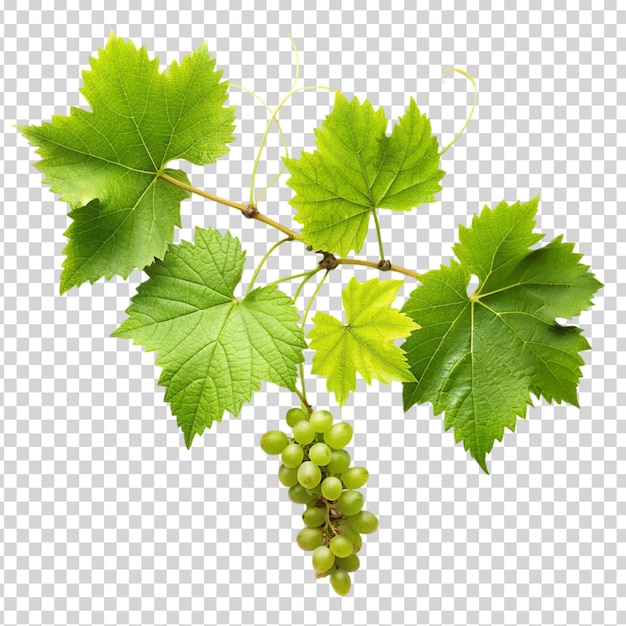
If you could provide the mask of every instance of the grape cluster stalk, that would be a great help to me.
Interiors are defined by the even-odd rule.
[[[269,455],[280,455],[281,463],[278,473],[279,481],[287,488],[289,497],[294,503],[306,505],[302,517],[305,527],[298,532],[296,542],[303,550],[312,551],[312,565],[317,578],[328,577],[335,592],[341,596],[347,595],[351,588],[351,574],[360,568],[359,552],[363,544],[361,535],[375,532],[378,528],[378,517],[364,509],[364,496],[358,489],[364,486],[369,476],[368,469],[358,466],[351,466],[351,456],[345,449],[352,439],[354,429],[345,421],[334,422],[332,414],[326,410],[307,411],[296,406],[287,411],[286,421],[292,432],[291,437],[281,430],[270,430],[261,437],[260,446]]]

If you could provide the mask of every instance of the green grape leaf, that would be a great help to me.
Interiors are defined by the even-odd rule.
[[[528,405],[532,405],[530,394],[560,403],[564,401],[577,406],[577,391],[583,360],[579,353],[590,348],[578,327],[560,325],[555,319],[575,317],[592,304],[591,298],[601,285],[580,261],[582,255],[573,252],[573,244],[563,243],[560,236],[541,248],[530,249],[543,235],[533,232],[538,198],[525,203],[500,203],[494,210],[486,207],[473,219],[471,228],[460,227],[459,243],[453,247],[458,260],[420,276],[421,285],[413,291],[402,310],[422,326],[402,344],[416,382],[406,383],[403,389],[405,411],[416,403],[432,402],[436,414],[445,411],[444,429],[454,428],[455,440],[462,442],[486,473],[486,458],[496,439],[501,441],[506,427],[514,431],[517,417],[525,418]],[[480,283],[472,295],[467,292],[472,274]]]
[[[334,392],[339,405],[343,405],[351,392],[355,390],[357,371],[369,385],[374,378],[388,384],[393,380],[406,382],[415,380],[410,371],[403,352],[400,347],[394,344],[395,339],[405,338],[419,326],[408,317],[390,306],[404,281],[398,280],[389,280],[382,282],[376,278],[361,284],[353,277],[341,295],[346,315],[346,324],[323,312],[317,312],[313,319],[314,326],[307,336],[311,339],[310,346],[316,352],[313,358],[312,373],[327,376],[327,390]]]
[[[180,226],[180,202],[191,194],[160,177],[163,172],[182,182],[189,183],[185,172],[164,168],[170,161],[180,159],[199,165],[211,163],[228,151],[228,144],[233,138],[234,107],[224,107],[228,82],[220,82],[221,75],[205,44],[179,64],[173,61],[167,73],[159,73],[159,59],[149,60],[145,47],[140,49],[112,34],[104,50],[99,50],[99,58],[91,58],[91,70],[83,72],[84,86],[81,90],[91,108],[91,112],[73,107],[69,116],[54,116],[51,123],[19,128],[43,159],[36,165],[45,176],[44,181],[70,205],[72,222],[66,233],[68,240],[61,283],[61,292],[88,281],[120,275],[125,278],[136,268],[142,268],[163,256],[173,237],[175,226]]]
[[[163,368],[159,383],[167,388],[165,397],[183,432],[188,448],[196,434],[200,434],[215,421],[221,421],[225,410],[236,416],[244,403],[249,401],[263,379],[295,391],[296,366],[303,361],[303,350],[306,345],[298,322],[299,316],[292,299],[272,286],[254,289],[238,301],[233,294],[241,279],[245,258],[238,239],[228,234],[222,236],[217,230],[196,228],[194,244],[186,242],[171,246],[162,261],[157,260],[145,270],[149,277],[138,289],[127,312],[128,317],[112,336],[131,339],[149,351],[158,351],[156,364]]]
[[[320,128],[315,130],[317,150],[312,153],[302,152],[300,159],[284,158],[291,176],[286,183],[297,193],[289,202],[297,211],[294,219],[303,224],[302,232],[305,241],[317,249],[338,253],[344,257],[351,250],[360,251],[366,238],[371,215],[379,208],[406,210],[434,201],[434,194],[442,190],[439,182],[445,174],[439,167],[439,150],[436,138],[431,135],[431,123],[412,98],[406,113],[392,129],[391,135],[386,135],[388,121],[381,107],[376,111],[367,100],[361,104],[356,97],[349,102],[343,95],[337,93],[333,109]]]

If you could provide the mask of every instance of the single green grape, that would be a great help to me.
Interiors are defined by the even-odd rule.
[[[327,474],[332,475],[340,475],[347,470],[351,462],[350,454],[344,450],[333,450],[331,456],[331,461],[327,464],[326,469]]]
[[[288,445],[289,441],[287,436],[284,432],[277,430],[272,430],[263,435],[260,440],[260,446],[265,453],[273,455],[280,454],[284,448]]]
[[[316,572],[316,578],[320,578],[325,577],[329,575],[336,569],[334,565],[330,567],[330,568],[323,572]]]
[[[319,466],[326,466],[330,461],[332,456],[332,452],[329,446],[324,443],[318,442],[313,445],[309,450],[309,457],[312,462]]]
[[[315,549],[322,544],[323,540],[322,530],[316,528],[304,528],[297,533],[296,540],[298,546],[304,550],[311,551]]]
[[[311,489],[317,486],[321,480],[321,472],[318,466],[311,461],[305,461],[298,467],[297,474],[298,480],[301,485],[307,489]]]
[[[347,520],[341,520],[335,524],[336,530],[353,544],[355,553],[361,549],[363,543],[361,535],[352,529],[348,524]]]
[[[306,411],[301,408],[297,407],[293,407],[288,410],[286,414],[286,421],[289,427],[293,428],[296,423],[300,421],[306,420],[307,415]]]
[[[345,596],[349,593],[351,586],[351,580],[349,574],[345,570],[341,569],[336,569],[330,574],[330,579],[331,585],[337,594],[341,596]]]
[[[313,428],[308,421],[299,421],[294,425],[293,430],[294,438],[296,442],[302,445],[306,445],[310,443],[314,440],[315,436],[315,432]]]
[[[323,496],[328,500],[333,501],[337,500],[342,492],[342,486],[341,481],[337,478],[333,476],[329,476],[322,481],[321,486],[321,491]]]
[[[347,538],[353,543],[355,543],[358,532],[357,534],[348,524],[346,519],[342,519],[335,523],[335,528],[339,533]]]
[[[312,488],[307,488],[307,492],[312,495],[321,495],[321,483],[319,483],[319,484]]]
[[[357,571],[360,567],[360,560],[358,556],[354,553],[346,557],[342,558],[336,557],[335,560],[336,564],[340,566],[339,567],[347,572],[353,572]]]
[[[281,455],[281,459],[283,464],[288,468],[297,468],[302,462],[304,458],[304,453],[302,449],[298,444],[294,443],[290,443],[282,450]]]
[[[378,528],[379,522],[377,517],[373,513],[363,510],[358,513],[348,518],[348,524],[357,533],[369,534],[375,532]]]
[[[315,496],[308,494],[305,488],[300,484],[296,484],[289,488],[288,495],[289,499],[293,502],[297,504],[306,504],[315,498]]]
[[[315,528],[320,526],[324,524],[326,520],[325,512],[320,508],[314,506],[306,509],[302,515],[303,521],[307,527],[311,528]]]
[[[343,558],[348,556],[353,553],[354,545],[343,535],[336,535],[330,542],[329,547],[334,555]]]
[[[313,567],[317,573],[324,573],[334,566],[335,556],[327,546],[319,546],[313,551],[312,560]]]
[[[286,487],[292,487],[298,483],[297,474],[297,468],[289,468],[282,463],[278,471],[278,477],[280,482]]]
[[[333,423],[333,416],[329,411],[325,410],[317,410],[313,411],[309,419],[309,422],[314,429],[316,433],[324,433],[329,430]]]
[[[343,449],[351,441],[353,434],[353,430],[350,424],[346,422],[337,422],[324,434],[325,443],[336,450]]]
[[[341,479],[347,489],[358,489],[365,485],[369,477],[369,473],[367,469],[363,467],[351,467],[344,472]]]
[[[359,491],[353,490],[345,490],[337,500],[336,505],[337,509],[346,516],[354,516],[362,510],[364,503],[364,497]]]

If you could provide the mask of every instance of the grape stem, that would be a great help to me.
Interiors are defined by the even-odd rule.
[[[240,211],[241,213],[278,230],[294,241],[299,241],[307,245],[302,239],[302,235],[267,216],[259,211],[255,208],[252,212],[249,205],[223,198],[178,180],[163,171],[158,176],[172,184],[189,192],[200,196],[204,198]],[[367,267],[377,269],[382,271],[379,262],[346,257],[337,259],[337,265],[350,265]],[[416,271],[397,265],[389,264],[389,270],[414,278],[419,278],[420,273]]]
[[[333,536],[338,534],[338,532],[333,525],[330,519],[330,510],[332,506],[330,502],[325,498],[321,497],[323,504],[324,502],[326,520],[325,527],[327,538],[327,545],[329,544],[331,539],[330,532],[332,532]]]
[[[302,404],[306,411],[310,414],[312,410],[312,405],[310,405],[306,397],[306,391],[301,392],[296,386],[294,389],[295,394],[299,397]],[[303,386],[304,391],[304,379],[302,376]],[[302,366],[302,364],[299,365]]]
[[[306,387],[303,363],[299,363],[299,375],[301,380],[302,392],[296,391],[307,411],[310,414],[312,410],[312,406],[308,401],[306,395]],[[312,305],[320,290],[329,272],[328,269],[318,284],[307,305],[303,315],[301,327],[304,334],[304,331],[308,315]],[[298,297],[303,286],[317,271],[317,270],[308,275],[297,290],[294,300]]]

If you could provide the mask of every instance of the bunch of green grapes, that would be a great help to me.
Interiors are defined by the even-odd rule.
[[[306,505],[302,516],[305,526],[297,535],[297,543],[304,550],[312,551],[312,564],[318,578],[329,576],[332,587],[338,595],[344,596],[349,593],[351,586],[350,574],[360,567],[358,553],[362,545],[362,534],[374,533],[378,527],[378,518],[372,513],[363,509],[364,497],[358,489],[367,483],[369,473],[365,467],[350,467],[351,457],[345,449],[352,439],[354,429],[345,421],[333,423],[333,415],[327,410],[306,411],[295,406],[286,413],[286,422],[292,430],[291,437],[279,430],[268,431],[260,440],[260,446],[267,454],[280,455],[282,463],[278,472],[279,481],[289,489],[289,497],[294,503]]]

